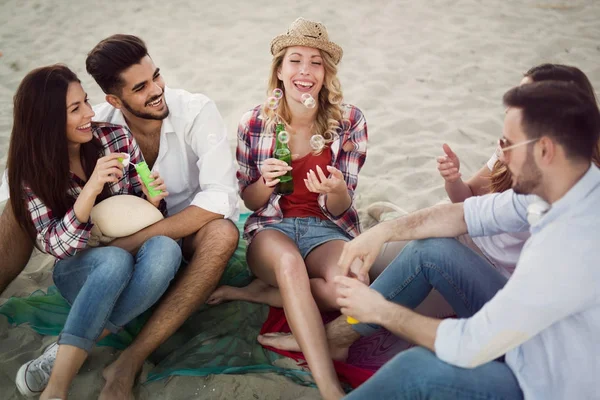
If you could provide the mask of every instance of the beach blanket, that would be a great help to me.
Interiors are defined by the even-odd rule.
[[[256,340],[257,335],[264,332],[289,331],[283,310],[249,302],[233,301],[214,306],[203,306],[187,320],[177,332],[151,355],[150,360],[155,366],[149,371],[148,380],[152,381],[174,375],[201,376],[212,374],[239,374],[251,372],[273,372],[284,375],[300,384],[313,386],[314,382],[300,353],[293,353],[263,348]],[[0,314],[5,315],[11,324],[27,324],[39,334],[55,336],[60,333],[69,311],[69,306],[54,286],[44,292],[39,290],[26,297],[13,297],[0,306]],[[336,362],[335,366],[342,380],[354,388],[363,382],[388,360],[410,346],[383,329],[376,334],[358,341],[351,347],[347,363]],[[247,285],[253,278],[247,267],[245,256],[247,244],[242,239],[226,269],[220,283],[240,287]],[[117,335],[110,335],[97,345],[123,349],[131,343],[151,314],[151,309],[130,323]],[[324,322],[331,321],[339,313],[324,314]],[[241,230],[248,215],[242,215],[237,227]],[[297,363],[281,362],[284,356],[301,361]]]

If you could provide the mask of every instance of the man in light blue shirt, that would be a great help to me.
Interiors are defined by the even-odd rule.
[[[600,170],[590,162],[600,131],[600,114],[595,102],[571,83],[547,81],[525,85],[508,91],[503,98],[507,107],[503,136],[499,143],[502,152],[501,159],[512,173],[512,191],[469,198],[462,204],[442,205],[419,211],[397,220],[382,223],[347,244],[339,262],[346,276],[353,259],[364,260],[362,274],[366,274],[383,244],[389,241],[424,239],[411,242],[370,287],[343,275],[338,278],[338,300],[342,313],[362,321],[354,330],[366,335],[381,326],[419,346],[397,355],[368,381],[348,395],[348,399],[424,398],[449,399],[489,398],[500,399],[592,399],[600,395],[600,281]],[[467,232],[472,236],[484,236],[507,232],[520,232],[529,229],[532,235],[523,248],[516,270],[509,281],[473,252],[451,238]],[[410,310],[419,304],[433,288],[437,289],[453,307],[459,318],[442,320],[422,316]],[[327,330],[334,355],[336,346],[357,334],[347,325]],[[288,347],[293,339],[286,338]]]

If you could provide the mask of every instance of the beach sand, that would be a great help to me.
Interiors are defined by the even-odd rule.
[[[174,0],[170,1],[95,1],[87,0],[55,2],[0,0],[0,172],[4,169],[12,123],[12,97],[24,74],[36,67],[61,61],[77,72],[93,104],[103,101],[103,94],[85,71],[84,61],[87,53],[98,41],[114,33],[132,33],[143,38],[169,86],[207,94],[216,103],[227,124],[233,151],[238,120],[245,111],[264,100],[267,75],[270,63],[269,42],[299,16],[324,22],[332,39],[345,49],[339,72],[346,102],[359,106],[367,118],[370,138],[368,157],[359,179],[356,201],[365,228],[373,223],[364,210],[374,201],[391,201],[410,211],[432,205],[446,198],[443,183],[437,172],[435,157],[441,154],[441,143],[448,142],[461,159],[461,171],[466,178],[478,170],[493,153],[497,137],[502,136],[502,93],[519,82],[524,71],[544,61],[571,64],[583,69],[596,87],[600,87],[600,2],[592,0],[488,1],[366,1],[351,3],[342,0],[293,2],[255,1],[251,2]],[[250,374],[237,376],[213,376],[205,378],[178,377],[146,385],[139,389],[139,398],[164,399],[210,398],[215,399],[318,399],[317,390],[297,385],[275,374]],[[54,338],[42,337],[26,327],[10,327],[4,317],[0,316],[0,399],[18,399],[13,382],[20,364],[34,357]],[[101,368],[117,356],[111,348],[96,348],[75,381],[71,393],[73,399],[94,398],[102,386]],[[51,284],[51,258],[36,254],[25,271],[0,297],[23,296]]]

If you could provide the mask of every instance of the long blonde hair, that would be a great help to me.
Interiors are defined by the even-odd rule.
[[[321,55],[325,71],[323,86],[319,92],[317,117],[315,123],[315,133],[323,136],[327,145],[336,139],[340,126],[340,122],[343,118],[343,113],[341,105],[343,100],[341,85],[337,76],[337,68],[332,58],[327,52],[320,50]],[[284,92],[284,96],[279,100],[279,104],[276,110],[269,108],[266,102],[263,106],[263,114],[266,118],[265,131],[269,132],[273,130],[274,125],[278,123],[280,118],[287,127],[291,121],[291,114],[285,98],[285,91],[283,83],[278,77],[278,71],[282,64],[287,48],[284,48],[272,58],[271,72],[267,90],[267,96],[272,96],[273,90],[279,88]]]

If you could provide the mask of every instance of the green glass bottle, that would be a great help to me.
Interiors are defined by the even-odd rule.
[[[285,162],[290,166],[292,165],[291,152],[288,146],[289,139],[289,135],[285,130],[285,126],[282,124],[277,124],[276,129],[276,148],[274,152],[274,157]],[[284,195],[288,195],[293,193],[294,188],[292,176],[292,172],[288,171],[285,175],[279,177],[280,181],[275,188],[277,194]]]

